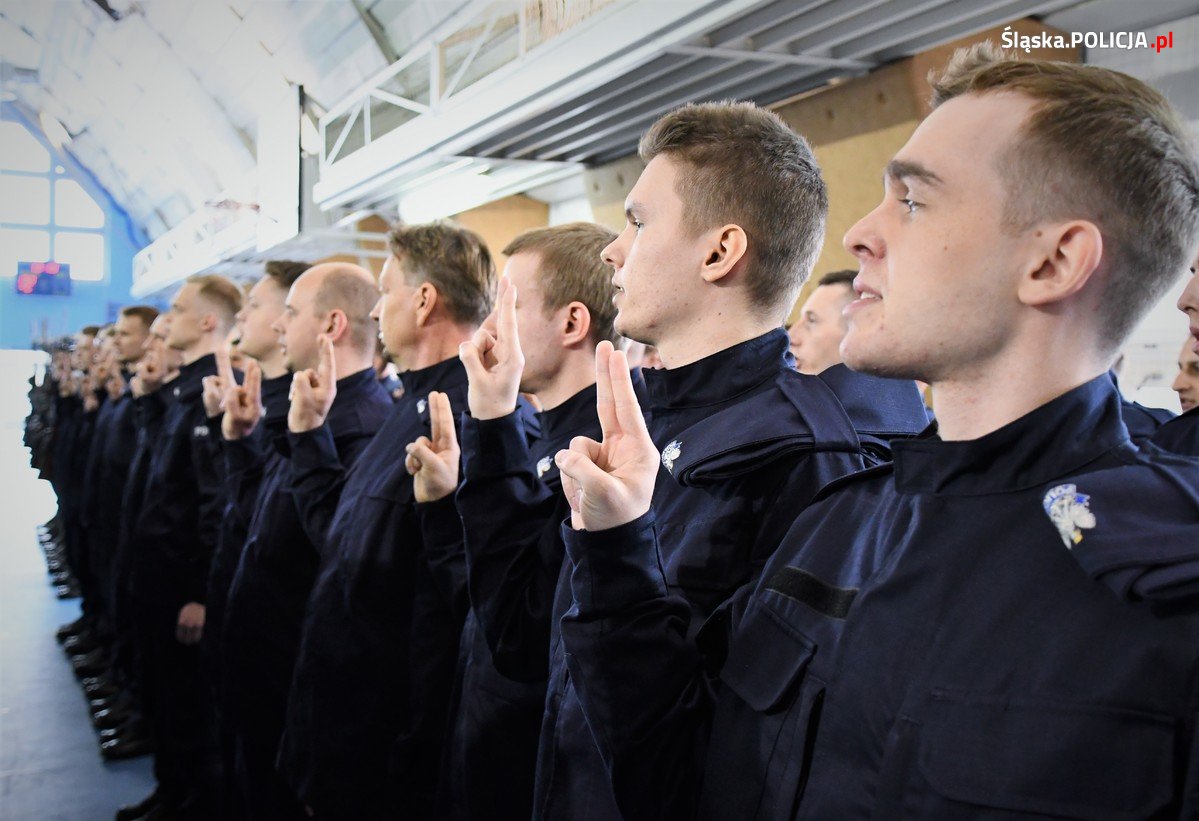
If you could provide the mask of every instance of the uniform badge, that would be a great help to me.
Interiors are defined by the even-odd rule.
[[[552,466],[552,460],[550,456],[545,456],[537,462],[537,475],[540,479],[545,473],[549,471]]]
[[[416,404],[417,409],[419,414],[423,414],[425,412],[427,405],[427,400],[423,399],[419,399]]]
[[[1075,484],[1065,484],[1054,487],[1047,492],[1043,499],[1043,508],[1057,529],[1067,548],[1071,548],[1082,540],[1083,536],[1082,530],[1094,528],[1097,520],[1089,507],[1090,495],[1079,493]]]
[[[210,434],[209,428],[205,425],[201,425],[193,427],[193,437],[208,437]]]
[[[661,455],[661,460],[664,467],[673,475],[673,467],[675,460],[677,460],[681,454],[681,442],[678,440],[672,440],[663,451]]]

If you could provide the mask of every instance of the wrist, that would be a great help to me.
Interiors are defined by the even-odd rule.
[[[487,421],[502,418],[513,414],[517,407],[517,399],[515,395],[510,399],[506,398],[488,399],[480,399],[476,401],[468,401],[468,405],[472,418],[482,421]]]

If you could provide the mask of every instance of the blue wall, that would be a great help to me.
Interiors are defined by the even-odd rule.
[[[49,337],[71,334],[86,324],[101,324],[115,320],[119,307],[137,302],[130,294],[133,255],[148,243],[143,233],[87,169],[82,166],[67,150],[56,150],[46,140],[40,129],[14,105],[4,102],[0,117],[20,123],[50,151],[55,160],[90,194],[106,213],[105,229],[107,264],[104,280],[97,282],[73,282],[71,296],[38,296],[17,294],[15,288],[15,271],[0,271],[0,349],[28,349],[34,337],[40,336],[43,320]]]

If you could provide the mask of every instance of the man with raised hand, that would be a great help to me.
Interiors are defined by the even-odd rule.
[[[986,44],[958,53],[935,86],[934,109],[887,167],[884,202],[851,229],[843,243],[861,262],[842,351],[847,364],[868,372],[930,382],[938,398],[938,427],[918,440],[895,443],[893,462],[830,485],[798,518],[755,585],[744,588],[729,611],[703,625],[698,643],[687,640],[688,604],[671,592],[657,562],[672,536],[656,525],[649,492],[653,443],[626,409],[631,393],[618,362],[610,367],[613,418],[603,443],[578,442],[558,457],[573,510],[567,541],[576,606],[561,627],[584,704],[627,817],[803,818],[1051,816],[1191,817],[1195,815],[1199,639],[1199,462],[1131,445],[1107,367],[1128,332],[1192,259],[1199,236],[1199,169],[1184,129],[1163,97],[1135,79],[1092,66],[1011,60]],[[636,676],[608,674],[630,657],[642,661]]]
[[[1189,318],[1189,336],[1180,354],[1179,361],[1179,375],[1174,384],[1174,389],[1178,392],[1183,405],[1183,413],[1163,425],[1152,437],[1152,443],[1166,450],[1199,457],[1199,405],[1194,404],[1199,401],[1199,272],[1199,258],[1191,265],[1191,276],[1176,306]]]
[[[409,447],[409,471],[415,471],[415,496],[427,511],[439,504],[451,507],[451,526],[464,532],[470,611],[463,629],[450,733],[445,752],[437,816],[447,818],[529,818],[551,643],[556,641],[555,595],[570,596],[566,581],[559,582],[563,555],[559,524],[568,512],[552,456],[577,436],[596,436],[593,348],[601,340],[615,341],[612,274],[599,255],[615,234],[595,224],[576,223],[528,231],[514,239],[502,252],[508,257],[496,308],[472,342],[462,346],[460,356],[467,369],[469,414],[462,419],[462,486],[458,490],[458,446],[448,400],[440,393],[430,400],[434,435]],[[520,405],[521,393],[534,394],[541,404],[540,437],[531,442]]]
[[[222,424],[227,470],[233,493],[249,527],[229,591],[221,646],[223,678],[222,698],[237,731],[240,763],[239,784],[249,819],[306,818],[302,807],[275,769],[275,758],[283,731],[289,685],[299,645],[304,608],[317,571],[320,552],[302,527],[299,512],[289,488],[291,471],[287,435],[288,402],[258,401],[251,384],[257,369],[249,364],[245,386],[226,394]],[[325,419],[340,463],[350,469],[392,409],[391,398],[375,378],[371,363],[378,327],[369,315],[379,295],[372,273],[347,262],[314,265],[288,285],[268,273],[250,293],[250,307],[243,312],[241,346],[252,359],[265,352],[278,358],[271,366],[283,373],[277,379],[290,384],[291,374],[313,368],[336,382],[336,394]]]
[[[665,367],[644,374],[650,432],[662,456],[654,500],[662,527],[671,534],[661,558],[668,585],[688,602],[694,629],[760,570],[795,515],[826,482],[863,467],[862,439],[845,407],[825,381],[795,372],[783,324],[819,251],[827,206],[825,186],[807,143],[773,114],[746,103],[690,105],[662,117],[643,137],[640,149],[647,166],[626,200],[627,226],[602,256],[614,271],[617,333],[656,347]],[[535,816],[550,818],[615,818],[620,814],[599,745],[583,713],[571,660],[560,644],[554,646],[536,779]],[[879,396],[907,392],[882,407],[903,409],[881,430],[914,434],[927,423],[915,386],[876,381]],[[640,659],[629,658],[602,673],[620,681],[639,676]]]
[[[155,745],[155,767],[161,811],[213,813],[216,762],[209,695],[200,667],[198,644],[203,632],[208,571],[221,523],[223,491],[214,463],[218,454],[208,428],[202,398],[202,378],[217,373],[214,353],[223,343],[242,304],[242,291],[232,282],[215,274],[190,277],[172,299],[166,344],[183,355],[179,375],[166,390],[170,395],[157,441],[150,446],[144,494],[131,534],[131,585],[139,651],[142,659],[144,704]]]
[[[319,367],[296,373],[288,422],[291,453],[291,487],[306,533],[320,551],[321,563],[306,610],[278,765],[298,797],[320,818],[371,819],[426,815],[434,788],[461,623],[433,580],[415,506],[412,480],[404,466],[405,446],[430,431],[428,397],[432,391],[445,392],[456,407],[465,407],[466,374],[456,354],[491,311],[495,284],[494,264],[482,240],[475,233],[446,223],[393,228],[389,237],[390,251],[379,282],[380,295],[374,311],[386,349],[400,369],[406,392],[351,469],[342,463],[327,420],[337,389],[335,367],[327,356]]]

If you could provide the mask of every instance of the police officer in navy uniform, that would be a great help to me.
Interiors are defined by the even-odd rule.
[[[287,426],[288,403],[269,405],[264,381],[263,402],[254,403],[252,392],[237,390],[225,397],[222,425],[227,473],[239,505],[255,497],[244,511],[249,531],[229,588],[221,650],[223,674],[222,701],[235,726],[239,752],[239,783],[249,819],[307,818],[294,794],[275,770],[275,760],[282,732],[292,671],[297,654],[304,609],[317,569],[320,552],[305,531],[289,487],[290,471]],[[378,327],[369,314],[379,295],[372,273],[347,262],[313,265],[293,282],[267,275],[254,287],[243,315],[242,349],[251,357],[278,356],[276,381],[290,383],[292,373],[325,368],[338,374],[336,394],[326,419],[340,462],[349,470],[393,408],[391,398],[374,377],[371,359]],[[256,442],[251,434],[262,429],[263,442]]]
[[[760,570],[793,518],[825,483],[864,466],[863,444],[850,413],[827,382],[796,372],[782,325],[819,251],[827,206],[824,183],[806,142],[770,113],[749,104],[690,105],[661,118],[642,139],[641,155],[648,165],[626,200],[627,227],[603,253],[614,272],[617,332],[656,348],[665,367],[644,373],[649,431],[661,454],[655,502],[671,540],[661,559],[668,584],[687,602],[691,614],[682,621],[697,628],[723,600]],[[534,816],[550,818],[615,818],[621,815],[599,744],[582,711],[578,678],[568,671],[569,655],[559,641],[551,647],[549,682],[535,785]],[[878,433],[916,434],[928,421],[914,384],[872,379],[885,407],[901,409]],[[625,677],[631,659],[610,672]],[[554,611],[555,622],[567,611],[568,599]]]
[[[409,446],[408,468],[414,475],[414,493],[424,512],[427,539],[451,540],[454,535],[429,532],[430,523],[448,520],[448,528],[464,531],[470,610],[463,630],[436,813],[437,818],[522,819],[530,818],[539,732],[544,708],[554,598],[564,554],[559,526],[568,511],[551,457],[576,436],[597,436],[593,347],[600,339],[615,341],[612,275],[599,254],[616,236],[608,229],[586,222],[525,231],[503,249],[507,262],[495,310],[461,354],[467,369],[469,414],[462,417],[462,485],[457,494],[459,449],[449,402],[440,395],[430,402],[434,434]],[[520,409],[521,393],[535,395],[540,404],[540,438],[532,438]]]
[[[613,407],[602,446],[584,443],[558,455],[573,516],[568,536],[575,604],[562,629],[579,690],[627,818],[734,818],[1193,817],[1196,813],[1199,602],[1199,461],[1132,446],[1107,369],[1114,350],[1192,258],[1199,235],[1199,169],[1184,131],[1163,97],[1132,78],[1089,66],[1008,60],[987,44],[959,52],[935,88],[934,110],[887,167],[884,202],[849,231],[844,244],[861,263],[843,354],[852,368],[931,382],[938,400],[938,426],[918,440],[894,443],[894,462],[835,482],[798,518],[755,585],[742,589],[691,643],[684,627],[690,607],[671,592],[657,561],[672,534],[657,526],[650,500],[656,451],[637,414],[617,355],[610,355]],[[1114,150],[1119,167],[1099,160]]]
[[[475,233],[446,223],[394,228],[390,235],[391,250],[380,279],[380,300],[374,310],[386,349],[400,369],[406,393],[350,470],[341,462],[327,419],[335,393],[335,374],[330,365],[296,374],[288,422],[292,488],[308,537],[321,551],[321,565],[307,606],[278,763],[280,771],[302,801],[320,818],[389,819],[403,810],[417,817],[426,812],[434,793],[462,617],[440,586],[441,546],[423,543],[411,477],[404,467],[406,445],[430,432],[428,397],[432,391],[446,393],[454,406],[465,407],[466,373],[457,357],[458,346],[469,339],[491,310],[495,286],[495,267],[483,242]]]
[[[1166,450],[1195,456],[1199,456],[1199,274],[1195,273],[1199,265],[1198,261],[1191,267],[1191,276],[1177,304],[1190,321],[1190,334],[1179,355],[1179,374],[1173,386],[1179,395],[1183,411],[1181,415],[1163,425],[1151,438],[1154,444]]]
[[[243,300],[240,287],[218,275],[200,275],[188,279],[171,302],[167,345],[181,352],[183,361],[178,377],[164,389],[171,395],[163,413],[159,438],[150,446],[143,496],[130,534],[130,582],[141,667],[143,700],[155,746],[155,771],[160,812],[189,812],[212,815],[217,763],[212,732],[211,702],[200,666],[198,644],[203,633],[208,572],[221,524],[224,494],[214,462],[219,454],[208,429],[202,398],[202,378],[216,373],[214,350],[223,344]]]

